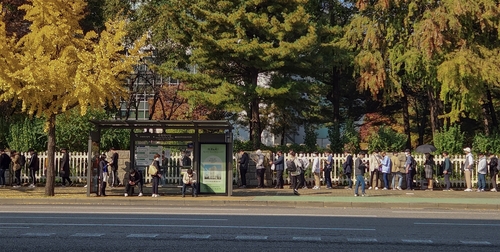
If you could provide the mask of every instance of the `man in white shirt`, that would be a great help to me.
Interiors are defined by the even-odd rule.
[[[464,174],[466,182],[467,189],[463,190],[467,192],[472,192],[472,182],[471,184],[472,178],[472,173],[474,162],[474,161],[473,157],[471,153],[471,149],[468,147],[467,147],[463,149],[466,154],[466,159],[464,165]]]

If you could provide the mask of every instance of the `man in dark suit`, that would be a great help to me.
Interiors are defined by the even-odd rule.
[[[32,188],[36,187],[36,173],[39,169],[39,159],[36,152],[35,153],[34,149],[30,148],[29,151],[30,156],[30,160],[28,164],[29,172],[32,183],[29,187]]]
[[[118,162],[119,156],[117,152],[113,146],[111,149],[111,160],[109,164],[111,167],[111,178],[112,180],[111,187],[117,186],[121,184],[119,179],[118,176]]]
[[[240,167],[239,165],[240,170],[241,180],[241,184],[240,188],[246,188],[246,174],[248,169],[249,161],[249,157],[248,153],[244,152],[243,150],[239,150],[240,157],[239,161]]]
[[[60,175],[62,179],[62,184],[63,188],[66,184],[66,181],[68,181],[70,187],[73,184],[70,178],[70,167],[69,162],[70,158],[66,148],[62,148],[61,151],[61,152],[63,155],[60,161]]]
[[[278,156],[276,160],[274,161],[270,161],[269,164],[273,164],[275,165],[276,175],[276,189],[283,189],[284,182],[283,178],[284,166],[284,158],[283,153],[282,151],[278,151],[277,154]]]

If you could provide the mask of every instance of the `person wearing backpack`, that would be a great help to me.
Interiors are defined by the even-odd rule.
[[[489,165],[490,179],[493,188],[489,191],[496,192],[497,192],[497,182],[496,178],[499,170],[498,169],[498,158],[492,153],[490,153],[490,160]]]
[[[346,189],[351,190],[352,190],[352,184],[353,186],[352,179],[353,162],[353,158],[349,150],[345,150],[344,153],[346,155],[346,159],[344,163],[343,162],[343,167],[344,173],[348,181],[348,185]]]
[[[276,184],[275,188],[278,189],[283,189],[284,182],[283,178],[284,166],[284,158],[283,153],[281,150],[277,152],[277,159],[274,161],[270,161],[269,163],[270,165],[274,164],[275,165],[276,175]]]
[[[5,187],[6,180],[5,179],[5,171],[9,169],[11,163],[11,159],[9,155],[6,153],[4,149],[0,149],[0,187]]]
[[[12,150],[11,153],[12,171],[13,169],[15,180],[16,178],[16,184],[11,187],[16,188],[22,187],[21,186],[21,181],[20,177],[21,171],[21,166],[20,162],[21,160],[19,152]]]
[[[296,156],[295,152],[291,152],[290,154],[290,158],[287,162],[287,168],[289,172],[291,179],[292,186],[294,195],[300,195],[298,191],[298,189],[302,184],[300,175],[303,171],[303,163],[301,159],[300,158],[296,158]]]
[[[31,188],[35,188],[36,186],[36,173],[39,169],[39,159],[37,153],[38,152],[35,152],[33,148],[30,148],[28,151],[30,155],[29,163],[28,164],[29,174],[32,182],[29,187]]]
[[[452,164],[449,158],[449,154],[446,151],[442,153],[442,154],[444,158],[443,165],[443,172],[445,184],[446,188],[442,191],[453,191],[453,189],[451,189],[450,181],[450,177],[452,173]]]
[[[100,195],[102,196],[106,196],[105,190],[107,185],[107,181],[109,176],[108,163],[106,160],[106,156],[107,155],[103,154],[99,157],[98,169],[99,168],[100,189]]]
[[[407,149],[405,150],[406,160],[405,164],[406,174],[406,181],[407,185],[406,190],[414,190],[413,183],[413,178],[416,172],[416,167],[417,165],[415,160],[412,156],[409,149]]]
[[[156,168],[156,173],[154,174],[150,174],[152,177],[152,197],[157,197],[161,196],[158,193],[158,187],[161,176],[162,175],[158,173],[160,165],[160,156],[158,153],[154,155],[154,159],[152,163]]]
[[[68,182],[68,186],[72,186],[73,184],[70,178],[70,167],[69,163],[70,159],[69,154],[66,148],[63,148],[60,150],[63,155],[60,161],[60,176],[62,179],[62,187],[65,187],[66,183],[67,180]]]
[[[467,189],[463,190],[466,192],[472,192],[472,174],[474,162],[474,159],[472,155],[471,150],[469,147],[467,147],[462,150],[466,153],[466,159],[463,167],[464,175],[466,182]]]

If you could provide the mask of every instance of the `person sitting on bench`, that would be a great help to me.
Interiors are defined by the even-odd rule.
[[[142,175],[140,171],[136,171],[135,169],[131,169],[131,170],[129,173],[129,180],[126,186],[126,193],[123,195],[126,197],[130,195],[132,196],[133,194],[133,189],[137,184],[139,187],[139,197],[143,196],[143,180]]]
[[[186,186],[190,185],[192,188],[192,197],[197,197],[197,189],[196,185],[197,181],[196,178],[196,174],[192,169],[188,169],[187,172],[184,173],[183,177],[182,196],[183,197],[185,197]]]

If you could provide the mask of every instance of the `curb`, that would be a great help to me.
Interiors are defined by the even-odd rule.
[[[222,199],[218,200],[202,199],[175,199],[164,197],[162,199],[138,198],[134,197],[129,199],[114,199],[106,198],[84,199],[54,199],[26,198],[2,199],[0,205],[62,205],[80,205],[109,206],[158,206],[181,207],[205,207],[209,206],[226,207],[235,207],[239,206],[244,207],[271,207],[292,208],[301,207],[324,208],[366,208],[389,209],[449,209],[472,210],[487,210],[500,211],[500,204],[470,204],[466,203],[462,204],[454,203],[428,203],[424,202],[416,203],[407,203],[403,202],[399,203],[379,202],[352,202],[348,201],[342,202],[320,201],[276,201],[270,200],[264,201],[242,200],[226,200]]]

